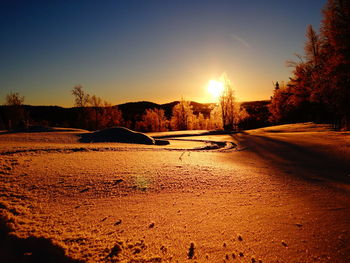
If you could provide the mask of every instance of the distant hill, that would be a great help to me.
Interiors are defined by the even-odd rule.
[[[71,107],[73,108],[66,108],[58,106],[36,106],[26,105],[24,106],[26,117],[30,120],[30,124],[37,125],[45,125],[57,127],[71,127],[78,128],[76,121],[79,117],[79,108]],[[147,109],[163,109],[168,120],[171,116],[173,107],[180,101],[175,101],[163,104],[159,104],[147,101],[141,101],[139,102],[130,102],[112,106],[114,107],[118,107],[122,112],[124,120],[130,123],[130,127],[133,128],[136,121],[140,120]],[[251,116],[247,122],[246,127],[260,127],[268,125],[268,116],[269,114],[267,106],[271,101],[254,101],[252,102],[243,102],[242,105]],[[192,101],[190,103],[195,114],[203,114],[205,118],[209,117],[211,111],[215,105],[214,103],[200,103]],[[0,106],[0,128],[3,128],[7,122],[6,118],[7,106]]]
[[[31,124],[36,124],[60,127],[76,127],[76,120],[78,119],[79,109],[74,107],[70,108],[66,108],[58,106],[41,106],[23,105],[24,111]],[[167,118],[171,117],[173,107],[180,101],[174,101],[169,103],[161,104],[145,101],[141,101],[139,102],[130,102],[112,106],[117,107],[122,111],[124,119],[133,125],[136,121],[140,120],[147,109],[163,109]],[[213,105],[209,103],[203,104],[195,102],[191,102],[195,114],[201,113],[205,116],[208,116]],[[6,118],[8,111],[8,107],[6,106],[0,105],[0,128],[3,129],[7,122]]]

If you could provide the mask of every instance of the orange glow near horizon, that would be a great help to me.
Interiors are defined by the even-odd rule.
[[[208,84],[207,89],[208,93],[210,93],[212,97],[215,101],[217,101],[221,95],[224,89],[224,85],[221,81],[215,80],[210,80]]]

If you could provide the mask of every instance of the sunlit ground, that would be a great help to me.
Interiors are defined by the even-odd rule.
[[[107,262],[119,260],[123,262],[184,262],[188,261],[207,262],[239,261],[244,262],[325,262],[350,262],[350,210],[349,203],[350,141],[349,133],[331,132],[330,127],[311,124],[298,124],[254,130],[244,134],[177,137],[167,146],[154,146],[114,143],[81,144],[75,135],[82,132],[62,132],[0,135],[1,160],[0,165],[0,206],[2,222],[8,224],[3,228],[21,239],[11,239],[2,232],[1,253],[8,262],[34,261],[41,255],[47,259],[54,254],[58,261],[73,258],[89,262]],[[222,146],[208,150],[209,141],[230,142],[236,144],[236,148]],[[37,239],[27,239],[31,236],[42,237],[46,240],[53,240],[44,245]],[[17,245],[17,250],[11,250],[11,245]]]

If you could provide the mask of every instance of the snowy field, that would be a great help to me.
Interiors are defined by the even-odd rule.
[[[333,132],[329,126],[306,123],[271,127],[234,134],[211,134],[204,131],[153,133],[148,135],[163,137],[170,141],[170,145],[149,145],[118,143],[79,143],[79,134],[87,132],[80,130],[56,129],[50,132],[12,133],[0,132],[0,255],[3,262],[350,262],[350,132]]]

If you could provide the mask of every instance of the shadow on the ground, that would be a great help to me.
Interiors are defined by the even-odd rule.
[[[343,183],[350,184],[350,162],[343,156],[339,155],[335,155],[325,149],[311,145],[306,145],[302,146],[287,142],[259,135],[249,135],[243,134],[240,136],[234,136],[234,139],[239,142],[240,146],[244,146],[246,151],[250,151],[267,161],[272,168],[276,168],[288,170],[294,175],[300,177],[305,180],[315,182],[322,182],[326,180],[337,181]]]
[[[41,237],[36,237],[20,238],[16,236],[11,234],[12,229],[9,226],[9,220],[4,216],[0,214],[0,261],[6,263],[18,262],[29,263],[48,263],[46,262],[55,263],[79,263],[83,261],[74,260],[66,255],[63,248],[59,246],[54,244],[51,240]]]
[[[232,131],[218,130],[214,130],[212,131],[207,131],[193,134],[189,133],[183,133],[164,135],[156,136],[152,136],[153,138],[158,139],[169,138],[188,137],[202,136],[217,135],[226,135],[235,134],[238,132]]]

